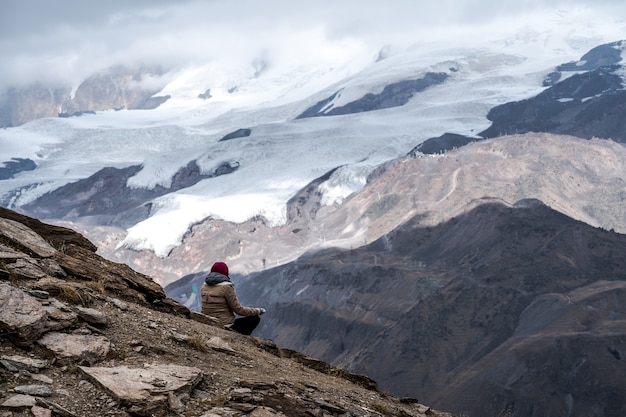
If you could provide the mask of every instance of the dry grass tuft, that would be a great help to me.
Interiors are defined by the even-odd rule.
[[[207,352],[208,348],[204,342],[200,339],[196,337],[190,337],[185,340],[186,345],[187,344],[196,350],[200,351],[201,352]]]
[[[78,289],[67,286],[58,287],[59,291],[58,298],[62,301],[75,305],[79,304],[85,306],[89,304],[90,299],[89,295],[82,291]]]
[[[391,411],[386,407],[383,405],[379,403],[373,403],[372,405],[371,403],[371,408],[376,411],[384,415],[392,415]]]
[[[100,294],[105,294],[106,292],[106,288],[104,283],[96,281],[90,281],[85,283],[85,286],[90,289]]]

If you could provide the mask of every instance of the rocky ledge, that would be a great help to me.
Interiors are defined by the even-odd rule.
[[[49,225],[0,207],[0,417],[35,416],[89,417],[94,416],[194,416],[198,417],[279,416],[449,416],[428,408],[412,398],[395,398],[379,390],[375,382],[366,376],[357,375],[294,351],[278,347],[270,340],[240,335],[222,328],[205,316],[193,312],[165,296],[163,290],[149,277],[138,273],[126,266],[108,261],[96,254],[96,248],[81,235],[68,229]]]

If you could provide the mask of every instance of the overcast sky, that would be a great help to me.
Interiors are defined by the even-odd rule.
[[[439,0],[432,2],[417,0],[321,0],[313,1],[273,0],[105,0],[0,0],[0,53],[2,57],[0,72],[0,88],[40,79],[59,80],[78,79],[115,63],[163,64],[167,69],[216,60],[249,61],[251,56],[272,55],[303,59],[327,48],[331,44],[339,44],[345,47],[370,45],[374,48],[390,44],[406,44],[452,34],[463,38],[474,27],[492,28],[499,24],[510,25],[511,19],[526,19],[530,26],[537,17],[567,13],[588,14],[590,25],[615,24],[616,18],[623,29],[626,16],[626,2],[622,0]],[[550,10],[545,10],[546,4],[550,4]]]

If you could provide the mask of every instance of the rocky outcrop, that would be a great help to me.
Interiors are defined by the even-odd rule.
[[[11,178],[16,174],[23,171],[30,171],[36,169],[36,164],[33,160],[26,158],[12,158],[12,160],[3,162],[0,167],[0,180],[3,180]]]
[[[245,137],[249,137],[251,134],[252,130],[247,128],[242,128],[234,131],[225,135],[219,140],[220,142]]]
[[[48,117],[70,117],[101,110],[118,109],[154,109],[170,98],[166,96],[160,97],[154,95],[162,88],[152,86],[148,88],[142,86],[141,82],[144,77],[158,77],[163,72],[158,68],[141,68],[133,69],[121,67],[114,67],[95,75],[83,81],[74,92],[71,86],[52,88],[39,84],[32,85],[22,89],[10,89],[6,95],[5,104],[0,110],[5,114],[0,115],[0,119],[3,123],[2,127],[18,126],[36,119]]]
[[[329,97],[317,103],[298,116],[297,119],[312,117],[340,115],[364,112],[402,106],[408,102],[415,94],[435,85],[443,83],[449,76],[445,73],[436,73],[428,72],[422,78],[400,81],[384,86],[383,91],[377,94],[371,93],[366,94],[359,99],[339,107],[333,107],[332,102],[342,94],[340,90]]]
[[[477,140],[531,132],[540,132],[575,136],[586,139],[596,138],[611,139],[621,143],[626,143],[626,92],[623,79],[624,67],[622,60],[624,40],[594,47],[578,61],[560,65],[544,79],[545,90],[536,96],[523,100],[503,104],[495,107],[489,111],[487,118],[492,122],[491,126],[478,134],[478,138],[474,138],[448,133],[436,138],[429,138],[414,149],[411,153],[421,152],[426,154],[441,153]]]
[[[624,40],[601,45],[591,49],[581,57],[579,61],[566,63],[558,66],[554,72],[550,73],[544,82],[544,86],[552,86],[562,79],[562,77],[568,73],[573,73],[585,71],[593,71],[601,67],[617,65],[622,61],[622,52],[626,43]]]
[[[454,149],[482,139],[484,138],[473,138],[462,135],[449,133],[447,133],[435,138],[430,138],[420,144],[410,151],[408,155],[416,158],[419,154],[441,154]]]
[[[152,201],[160,196],[192,186],[204,179],[230,174],[238,169],[238,162],[223,162],[216,166],[212,172],[202,173],[196,161],[191,161],[174,175],[169,187],[157,186],[151,189],[140,189],[128,187],[127,180],[142,170],[143,166],[132,166],[120,169],[109,167],[105,168],[86,178],[63,186],[45,194],[32,202],[21,207],[24,212],[39,218],[71,219],[84,217],[88,217],[95,223],[105,225],[113,225],[119,227],[129,227],[149,217]]]
[[[571,135],[587,139],[594,137],[612,139],[621,143],[626,142],[626,91],[623,87],[623,80],[619,72],[623,69],[619,64],[600,68],[586,73],[573,75],[549,88],[535,97],[517,102],[509,103],[493,108],[487,116],[492,122],[492,126],[478,134],[486,139],[511,134],[520,134],[530,132],[542,132]]]
[[[5,209],[0,214],[0,414],[4,416],[26,415],[75,417],[118,416],[170,416],[175,415],[215,417],[314,416],[447,416],[408,398],[395,398],[379,391],[376,383],[371,379],[328,364],[292,350],[280,348],[270,340],[240,335],[217,324],[209,317],[189,310],[164,296],[163,291],[147,276],[101,258],[84,238],[70,230],[48,225]]]

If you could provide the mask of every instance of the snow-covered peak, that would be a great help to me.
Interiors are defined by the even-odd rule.
[[[205,175],[225,163],[239,167],[233,173],[203,180],[192,186],[152,200],[149,217],[129,228],[121,246],[152,250],[159,256],[166,256],[181,240],[192,225],[210,217],[238,223],[259,215],[275,226],[286,222],[286,203],[300,188],[340,166],[322,187],[324,204],[335,204],[364,185],[367,177],[378,165],[405,154],[425,140],[449,132],[472,136],[489,126],[486,114],[496,105],[531,97],[545,89],[541,81],[559,64],[578,60],[589,48],[618,39],[612,36],[626,25],[583,25],[585,15],[575,10],[569,13],[537,16],[532,25],[504,21],[453,33],[448,26],[401,46],[369,44],[346,38],[336,44],[326,40],[311,51],[281,48],[262,54],[192,66],[167,75],[170,81],[158,95],[172,97],[156,110],[107,111],[75,118],[40,120],[0,131],[0,161],[7,161],[15,157],[33,159],[38,165],[37,170],[21,172],[12,179],[0,181],[0,197],[16,206],[27,204],[44,193],[89,176],[104,167],[143,166],[128,182],[130,189],[169,187],[175,174],[193,160]],[[379,94],[388,84],[418,78],[429,71],[445,73],[448,79],[415,94],[404,106],[339,116],[296,119],[307,108],[338,93],[329,105],[339,107],[369,94]],[[251,129],[251,135],[221,142],[225,135],[242,128]]]

